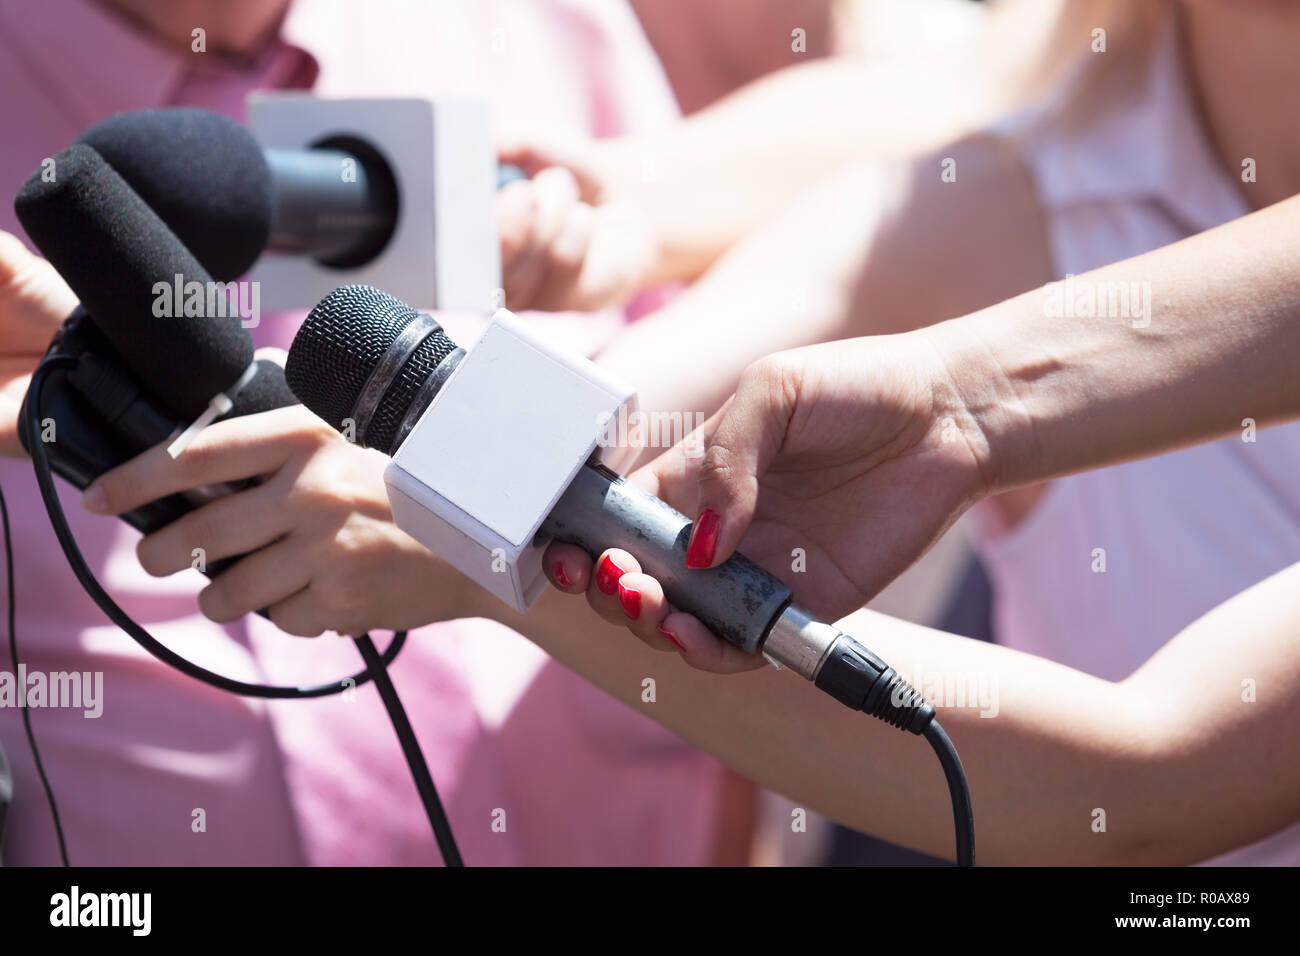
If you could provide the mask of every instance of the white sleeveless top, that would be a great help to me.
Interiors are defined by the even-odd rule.
[[[1300,422],[1259,431],[1251,444],[1236,436],[1167,455],[1056,480],[1020,524],[1003,531],[989,503],[976,508],[977,546],[992,579],[997,642],[1111,680],[1124,679],[1188,624],[1247,587],[1300,560]],[[1249,210],[1211,150],[1186,87],[1175,26],[1171,23],[1153,49],[1150,67],[1119,109],[1065,132],[1028,113],[1002,129],[1018,141],[1044,208],[1054,266],[1058,279],[1143,253],[1246,214]],[[1300,862],[1299,823],[1267,839],[1213,860],[1218,865],[1294,865]],[[1237,637],[1225,632],[1225,646]]]

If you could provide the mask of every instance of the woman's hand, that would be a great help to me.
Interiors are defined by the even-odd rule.
[[[18,439],[18,415],[31,375],[58,327],[77,305],[76,297],[49,263],[31,254],[16,236],[0,230],[0,454],[17,458],[25,455]]]
[[[483,592],[393,525],[382,477],[387,457],[349,443],[300,405],[219,422],[208,427],[174,460],[163,444],[145,452],[97,479],[83,494],[83,507],[96,514],[119,514],[171,494],[211,484],[261,477],[263,482],[248,489],[216,499],[142,539],[137,548],[140,563],[151,575],[165,576],[193,566],[199,556],[208,563],[240,554],[248,555],[218,576],[199,596],[200,608],[209,619],[225,623],[266,607],[274,624],[292,635],[315,636],[328,629],[353,636],[371,629],[409,629],[434,621],[479,615]]]
[[[704,568],[722,564],[743,542],[743,552],[791,585],[797,601],[826,620],[835,620],[863,605],[928,549],[966,508],[988,492],[987,445],[940,354],[924,331],[830,343],[776,354],[747,369],[733,398],[695,434],[636,473],[633,479],[684,513],[697,515],[688,548],[687,567]],[[671,608],[657,582],[641,572],[634,555],[614,549],[595,563],[577,547],[555,542],[544,559],[552,583],[568,593],[586,592],[592,608],[607,620],[623,624],[652,646],[681,652],[689,664],[723,673],[761,665],[762,659],[717,639],[694,617]]]
[[[507,184],[497,196],[497,215],[501,241],[505,305],[511,309],[590,310],[626,304],[641,288],[652,282],[657,250],[650,221],[630,199],[627,153],[616,141],[597,141],[579,137],[561,139],[551,136],[509,134],[498,143],[499,161],[520,166],[531,178]]]

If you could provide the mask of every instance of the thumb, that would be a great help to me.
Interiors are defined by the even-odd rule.
[[[737,549],[756,512],[761,478],[782,448],[797,401],[797,370],[787,361],[773,356],[751,365],[742,376],[735,394],[718,414],[719,419],[706,448],[698,473],[699,513],[688,541],[686,568],[709,568],[725,561]]]
[[[600,202],[605,186],[605,177],[597,160],[598,151],[593,140],[577,135],[544,134],[513,128],[499,128],[495,137],[498,162],[518,166],[530,178],[545,168],[558,166],[567,169],[577,182],[582,200],[589,203]]]

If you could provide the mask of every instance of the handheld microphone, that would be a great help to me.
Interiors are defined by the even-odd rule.
[[[397,631],[382,655],[367,634],[353,637],[366,669],[341,680],[314,686],[273,686],[239,681],[200,667],[158,641],[129,616],[101,586],[79,549],[55,492],[52,470],[84,490],[96,477],[161,439],[180,432],[194,418],[222,409],[224,417],[296,404],[278,364],[254,361],[251,335],[222,304],[224,293],[170,229],[92,147],[79,143],[55,157],[53,180],[36,173],[22,187],[14,207],[30,236],[81,299],[34,373],[20,413],[20,440],[33,459],[37,480],[54,532],[79,582],[104,613],[150,654],[189,677],[229,692],[266,699],[324,698],[373,680],[388,713],[445,863],[458,866],[463,863],[419,744],[386,669],[405,643],[406,631]],[[148,534],[214,497],[237,490],[234,484],[193,489],[146,505],[119,517]],[[154,312],[160,291],[169,294],[171,284],[186,291],[186,307],[179,314]],[[201,572],[214,579],[244,556],[236,555],[202,565]],[[56,431],[53,442],[36,431],[48,422]],[[191,286],[199,293],[196,310],[189,309]]]
[[[304,150],[264,149],[247,129],[222,114],[194,108],[166,108],[118,114],[87,129],[77,142],[93,147],[181,239],[216,279],[229,279],[244,274],[266,249],[308,255],[341,270],[366,263],[379,254],[392,236],[398,215],[397,185],[388,163],[374,147],[360,139],[340,136]]]
[[[791,602],[791,588],[739,553],[711,570],[686,570],[685,559],[692,523],[683,515],[589,457],[600,436],[596,421],[574,398],[586,381],[614,396],[596,365],[554,350],[505,310],[499,311],[475,348],[466,353],[431,319],[381,291],[363,286],[344,286],[325,298],[309,315],[294,339],[285,368],[289,386],[305,405],[333,427],[394,458],[385,475],[396,522],[471,578],[524,611],[540,592],[540,552],[551,538],[575,543],[595,557],[610,546],[634,552],[647,573],[660,580],[669,599],[727,641],[788,667],[845,703],[919,735],[931,721],[935,710],[899,674],[845,635]],[[556,446],[578,450],[570,469]],[[512,592],[502,586],[517,570],[519,580]],[[467,548],[466,539],[497,547]]]
[[[486,105],[477,101],[397,99],[322,99],[299,94],[259,94],[249,99],[249,129],[221,114],[198,109],[173,108],[124,113],[93,126],[81,135],[162,218],[216,279],[226,280],[251,270],[263,288],[263,305],[270,311],[307,308],[345,280],[383,285],[419,302],[442,309],[486,310],[502,284],[493,195],[503,173],[495,162]]]
[[[55,157],[55,178],[49,182],[36,173],[21,188],[14,207],[28,234],[81,300],[81,305],[63,325],[46,353],[74,359],[52,371],[38,405],[57,431],[46,449],[54,471],[82,489],[99,475],[173,435],[205,413],[217,395],[230,399],[224,418],[296,404],[278,365],[270,361],[254,362],[252,338],[235,314],[208,314],[205,295],[203,314],[157,317],[153,311],[159,283],[171,289],[177,276],[206,290],[214,285],[205,270],[150,208],[91,147],[77,144]],[[226,489],[199,489],[152,503],[121,517],[145,534],[162,526]],[[28,432],[25,411],[18,431],[25,450],[44,437]],[[28,393],[24,407],[38,398]]]
[[[337,288],[314,308],[294,338],[286,365],[288,385],[310,410],[354,440],[393,457],[384,475],[395,523],[454,567],[519,610],[526,610],[546,585],[540,573],[540,554],[550,539],[575,543],[594,557],[612,546],[630,550],[676,606],[693,614],[722,639],[794,671],[842,703],[926,739],[940,759],[952,800],[959,865],[974,866],[974,824],[970,795],[961,762],[929,703],[895,670],[852,638],[792,602],[790,587],[738,553],[714,569],[686,570],[685,559],[692,523],[675,509],[614,473],[593,452],[611,415],[634,400],[634,394],[587,360],[558,351],[505,309],[499,310],[472,350],[461,350],[432,317],[373,287],[353,285]]]

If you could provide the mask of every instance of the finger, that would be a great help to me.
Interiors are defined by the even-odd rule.
[[[42,353],[55,329],[77,306],[76,296],[49,262],[31,253],[15,235],[0,230],[0,323],[6,352],[13,354],[32,351]]]
[[[684,612],[671,609],[659,626],[662,633],[670,638],[678,647],[683,660],[696,669],[722,674],[731,674],[751,670],[765,666],[766,662],[761,655],[749,653],[715,636],[696,617]]]
[[[248,613],[268,608],[307,587],[311,580],[310,565],[300,547],[290,538],[250,554],[222,573],[198,595],[200,610],[210,619],[220,624],[234,621]]]
[[[7,282],[29,264],[29,260],[35,258],[18,237],[14,234],[4,230],[0,230],[0,285]]]
[[[316,637],[329,630],[313,593],[309,586],[270,606],[268,611],[271,621],[282,631],[293,636]]]
[[[534,226],[510,273],[507,288],[507,306],[515,308],[528,307],[532,305],[545,278],[548,264],[548,249],[555,240],[570,211],[579,201],[577,186],[571,174],[563,167],[553,167],[542,171],[531,182],[536,197],[537,207]]]
[[[682,440],[630,474],[627,479],[685,514],[698,514],[698,502],[699,494],[698,477],[705,450],[720,421],[730,406],[731,398],[721,408],[703,423],[690,431]]]
[[[547,578],[557,589],[570,594],[581,594],[586,591],[591,581],[593,563],[588,553],[575,545],[564,542],[552,542],[545,551],[543,558],[543,564]]]
[[[632,555],[620,549],[608,549],[597,559],[591,581],[587,589],[588,603],[597,614],[607,621],[621,625],[626,624],[628,619],[619,600],[618,583],[624,574],[642,571],[640,565]]]
[[[590,310],[610,305],[626,304],[651,278],[654,264],[658,256],[658,244],[645,213],[637,211],[625,204],[610,203],[590,207],[592,220],[581,272],[571,297],[576,307]]]
[[[678,652],[681,648],[671,635],[660,630],[660,624],[671,610],[660,584],[655,578],[640,572],[633,572],[622,575],[618,583],[618,598],[625,617],[624,623],[631,632],[655,650]]]
[[[541,284],[535,296],[535,305],[540,309],[557,310],[571,306],[580,307],[588,304],[580,301],[577,291],[585,271],[586,261],[592,235],[594,213],[591,207],[579,202],[571,207],[554,241],[543,250],[544,264]]]
[[[211,484],[243,480],[276,471],[286,463],[296,450],[294,443],[283,441],[288,421],[297,423],[301,409],[281,409],[212,424],[203,430],[175,460],[168,454],[166,442],[158,445],[99,477],[83,493],[82,503],[85,510],[99,514],[119,514],[178,492]]]
[[[782,446],[796,402],[798,371],[790,362],[772,356],[750,366],[742,376],[740,384],[711,438],[698,470],[698,512],[688,544],[686,563],[687,568],[710,568],[726,560],[736,550],[756,511],[759,480]]]
[[[165,576],[190,567],[195,557],[195,549],[200,549],[205,562],[212,562],[254,551],[274,541],[292,529],[292,522],[288,510],[283,508],[283,496],[264,484],[246,491],[222,497],[186,514],[159,530],[142,538],[137,546],[137,555],[142,567],[153,576]]]
[[[572,173],[583,199],[590,202],[597,200],[602,190],[604,178],[596,162],[598,150],[593,142],[583,137],[565,136],[518,128],[499,128],[495,136],[498,162],[518,166],[531,178],[550,167],[563,167]]]
[[[537,202],[535,190],[530,181],[516,181],[510,183],[498,192],[496,200],[496,214],[500,240],[503,275],[509,277],[517,264],[520,257],[528,247],[537,216]],[[511,290],[507,281],[507,294]]]

